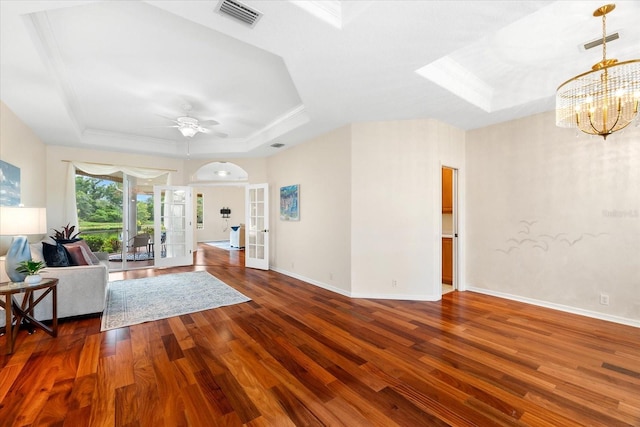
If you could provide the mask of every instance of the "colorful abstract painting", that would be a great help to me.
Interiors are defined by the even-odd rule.
[[[20,169],[4,161],[0,160],[0,206],[19,206],[21,202],[20,177]]]
[[[291,185],[291,186],[280,187],[280,219],[286,221],[299,221],[300,217],[299,212],[299,185]]]

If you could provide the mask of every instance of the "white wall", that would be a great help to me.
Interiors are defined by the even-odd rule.
[[[353,124],[352,129],[352,226],[351,230],[352,250],[352,295],[362,297],[396,298],[436,300],[441,298],[441,175],[440,168],[442,164],[464,170],[464,132],[433,120],[412,120]]]
[[[605,142],[601,137],[577,136],[574,131],[556,127],[554,113],[550,112],[469,132],[467,136],[467,209],[468,213],[467,280],[472,287],[482,291],[535,302],[618,321],[635,321],[640,326],[640,129],[636,127],[612,135]],[[607,294],[611,300],[608,306],[600,304],[600,293]]]
[[[44,143],[0,100],[0,159],[20,168],[21,182],[21,203],[27,207],[45,207],[47,202],[46,181],[46,156]],[[13,237],[1,236],[0,241],[0,254],[5,254]]]
[[[351,192],[350,169],[351,156],[349,127],[344,127],[268,158],[268,168],[270,197],[271,265],[273,269],[335,291],[348,295],[351,286],[350,263]],[[279,187],[300,184],[300,221],[284,221],[279,219]]]

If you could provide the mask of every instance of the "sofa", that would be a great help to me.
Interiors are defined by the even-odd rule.
[[[93,262],[89,265],[76,265],[61,267],[47,267],[40,273],[43,278],[55,278],[59,280],[57,287],[57,319],[76,316],[100,313],[104,310],[105,298],[108,281],[108,255],[104,253],[92,253]],[[39,320],[52,320],[52,312],[51,293],[35,307],[34,317]],[[41,253],[37,248],[43,244],[39,243],[30,244],[32,259],[39,260]],[[0,279],[4,282],[10,280],[6,274],[4,259],[0,264]],[[5,317],[3,309],[0,309],[0,327],[5,327]],[[33,296],[37,298],[40,292],[36,291]]]

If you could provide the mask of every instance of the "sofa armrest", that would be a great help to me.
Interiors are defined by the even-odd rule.
[[[101,312],[104,308],[106,290],[109,278],[107,265],[103,263],[97,265],[77,266],[54,268],[46,268],[42,273],[43,277],[59,278],[58,289],[58,318],[68,317]],[[43,310],[35,316],[40,319],[51,319],[50,303],[43,301],[44,305],[36,307],[36,311]]]
[[[94,252],[94,255],[101,261],[108,261],[109,259],[109,254],[106,252]]]

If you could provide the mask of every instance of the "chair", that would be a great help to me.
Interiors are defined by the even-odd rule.
[[[142,247],[147,248],[150,240],[150,235],[147,233],[142,233],[132,237],[129,241],[128,249],[134,253],[134,261],[138,261],[137,260],[138,249]]]

